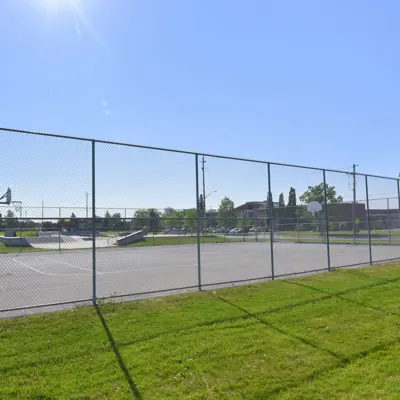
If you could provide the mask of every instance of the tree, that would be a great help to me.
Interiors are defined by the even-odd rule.
[[[279,196],[279,207],[284,207],[285,205],[284,195],[282,192]]]
[[[252,221],[249,217],[247,213],[242,213],[238,219],[237,224],[238,227],[243,229],[251,227]]]
[[[218,224],[222,227],[226,227],[235,226],[236,224],[236,215],[234,209],[234,202],[228,197],[224,197],[221,201],[220,205],[218,209]]]
[[[149,231],[152,232],[157,232],[159,231],[160,221],[160,217],[158,212],[154,209],[149,209]]]
[[[42,225],[42,229],[46,229],[51,230],[56,227],[54,225],[51,221],[44,221]]]
[[[296,192],[295,188],[291,187],[290,188],[289,193],[287,206],[290,207],[296,206],[297,204],[296,196]]]
[[[6,216],[7,218],[6,224],[7,228],[13,228],[17,226],[17,222],[15,218],[14,212],[13,211],[9,209],[7,212]]]
[[[36,221],[30,220],[26,220],[25,223],[25,227],[29,229],[32,229],[37,227],[37,223],[34,222]]]
[[[135,211],[134,218],[132,222],[133,228],[142,230],[145,227],[149,228],[149,220],[150,216],[149,214],[149,210],[145,209],[139,209]]]
[[[162,215],[167,216],[173,214],[175,211],[176,210],[171,207],[166,207],[164,210],[164,214]]]
[[[299,198],[303,204],[308,204],[313,201],[316,201],[320,203],[324,203],[324,185],[325,184],[321,183],[315,186],[308,186],[308,190],[303,193]],[[327,203],[343,203],[343,196],[337,196],[336,190],[334,186],[330,186],[327,183],[326,185]]]
[[[169,207],[169,208],[165,209],[162,218],[162,226],[165,228],[174,228],[179,229],[183,226],[184,218],[184,212]]]
[[[121,215],[118,211],[117,213],[115,213],[110,217],[112,218],[111,223],[112,227],[121,227],[123,224],[122,217],[121,219]]]
[[[70,219],[71,225],[73,228],[77,228],[78,226],[78,221],[75,214],[73,213],[72,212]]]
[[[197,209],[195,208],[190,208],[192,209],[185,210],[184,227],[186,228],[195,229],[197,224]]]
[[[109,211],[107,210],[104,216],[104,226],[105,228],[109,227],[110,223],[110,221],[111,215]]]

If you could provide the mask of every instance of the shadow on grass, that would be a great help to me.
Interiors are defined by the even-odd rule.
[[[400,337],[386,343],[380,344],[371,348],[368,350],[360,352],[348,358],[342,360],[338,360],[336,364],[327,368],[321,368],[306,376],[302,379],[300,381],[289,384],[282,388],[278,388],[260,393],[256,399],[267,399],[274,395],[286,392],[289,390],[300,388],[304,384],[308,384],[318,379],[322,376],[326,376],[326,374],[335,372],[337,370],[344,368],[350,364],[363,359],[378,352],[388,350],[392,346],[396,345],[400,343]]]
[[[368,308],[381,313],[388,315],[395,315],[400,316],[400,314],[398,313],[386,310],[361,302],[355,300],[349,299],[343,296],[344,292],[336,293],[332,293],[319,288],[317,288],[299,282],[289,281],[285,281],[286,283],[303,287],[331,297],[335,297],[339,299],[356,305],[362,307]],[[398,324],[394,324],[398,326],[400,325]]]
[[[333,296],[340,296],[349,293],[356,292],[360,290],[396,283],[400,281],[400,277],[391,279],[387,279],[362,273],[361,271],[355,270],[346,270],[346,273],[350,273],[369,278],[376,282],[355,287],[335,293],[324,292],[320,290],[324,295],[318,298],[288,304],[267,310],[255,313],[250,313],[246,310],[240,310],[245,314],[226,318],[219,318],[197,323],[184,327],[180,327],[172,329],[167,329],[161,332],[134,340],[120,343],[116,343],[114,340],[110,340],[111,333],[106,324],[104,317],[99,309],[99,306],[95,307],[107,333],[112,347],[118,358],[122,360],[117,348],[128,347],[140,343],[147,342],[171,334],[178,334],[193,329],[211,326],[218,323],[232,322],[251,317],[260,320],[262,315],[269,314],[278,313],[285,310],[292,309],[306,305],[319,302],[327,299]],[[81,357],[91,352],[102,353],[105,349],[92,349],[75,353],[63,357],[64,360],[70,360]],[[24,363],[24,367],[32,367],[59,361],[60,357],[55,357],[54,360],[50,358],[42,360]],[[0,368],[0,374],[9,372],[20,367],[18,366],[12,366],[10,367]],[[286,280],[281,280],[287,284],[294,284]],[[335,272],[342,273],[341,269],[336,269]],[[135,387],[132,379],[129,379]]]
[[[390,279],[383,278],[379,276],[367,274],[364,273],[358,269],[348,269],[347,268],[346,273],[364,277],[367,278],[377,281],[381,282],[381,284],[391,283],[395,283],[399,281],[400,277],[397,277]],[[336,271],[340,272],[344,271],[342,269],[338,268],[337,267]]]
[[[151,341],[170,334],[178,334],[193,329],[211,326],[218,323],[233,322],[251,316],[258,319],[263,315],[276,313],[310,304],[317,303],[332,297],[333,293],[324,293],[324,295],[318,298],[287,304],[282,306],[259,312],[250,314],[246,311],[241,315],[225,318],[219,318],[206,321],[183,327],[168,329],[153,335],[148,336],[125,342],[117,343],[113,340],[113,349],[128,347],[137,344]],[[359,286],[335,293],[337,297],[349,293],[356,292],[359,290],[381,286],[391,283],[395,283],[400,281],[400,277],[392,279],[386,279],[368,275],[354,270],[346,270],[346,274],[350,272],[376,281],[373,283]],[[91,352],[100,353],[104,351],[103,349],[92,349],[72,354],[63,359],[70,360],[81,357]],[[26,367],[30,367],[42,365],[48,363],[59,361],[59,356],[53,359],[48,359],[23,364]],[[20,367],[12,366],[13,367],[0,368],[0,373],[5,373]],[[287,284],[294,284],[287,281],[281,280]],[[97,312],[101,311],[97,305]],[[103,314],[101,319],[105,322]],[[341,270],[336,270],[339,274]]]
[[[141,400],[142,396],[131,376],[128,369],[125,364],[116,344],[111,332],[107,324],[99,306],[96,305],[96,311],[109,340],[111,346],[114,352],[121,370],[124,374],[125,378],[127,381],[134,399]]]
[[[252,313],[238,305],[216,294],[215,293],[215,297],[221,301],[239,310],[249,317],[255,319],[262,324],[271,329],[276,331],[283,335],[290,337],[296,340],[314,348],[317,350],[327,353],[333,357],[341,361],[345,359],[338,354],[328,349],[319,346],[313,342],[309,340],[302,337],[296,335],[274,325],[267,321],[263,319],[258,315],[254,313]]]
[[[325,368],[321,368],[297,381],[283,387],[277,388],[270,391],[261,392],[255,395],[254,399],[265,399],[278,394],[286,392],[289,390],[299,388],[305,383],[309,383],[320,378],[320,377],[336,370],[341,369],[354,362],[380,351],[389,349],[392,346],[400,343],[400,337],[390,341],[374,346],[367,350],[354,354],[349,357],[343,357],[341,355],[319,346],[315,343],[279,328],[261,318],[258,314],[254,314],[224,298],[217,295],[216,296],[219,300],[241,311],[250,317],[255,319],[267,327],[287,336],[295,339],[318,350],[329,354],[335,358],[336,362],[332,366]],[[321,292],[329,296],[336,296],[333,294],[324,292],[321,290],[317,289],[316,290]],[[370,307],[379,311],[384,312],[386,311],[374,307]],[[311,289],[315,289],[306,285],[299,284],[302,286],[308,287]],[[373,287],[377,285],[369,285]],[[350,290],[344,292],[350,292]]]

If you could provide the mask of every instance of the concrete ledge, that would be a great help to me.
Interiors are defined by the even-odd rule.
[[[17,237],[0,237],[0,242],[4,244],[5,246],[10,247],[32,247],[31,245],[26,238],[22,237],[23,238]]]
[[[117,240],[116,244],[120,246],[122,246],[132,244],[143,240],[144,238],[144,231],[142,230],[140,231],[134,232],[118,239]]]

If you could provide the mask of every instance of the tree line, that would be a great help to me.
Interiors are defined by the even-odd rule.
[[[197,223],[197,208],[178,210],[168,206],[162,211],[152,208],[137,209],[132,217],[126,219],[118,212],[112,214],[107,210],[103,217],[96,216],[96,224],[104,230],[129,229],[144,229],[154,232],[164,229],[196,229]],[[209,218],[204,208],[204,201],[201,194],[198,203],[199,212],[202,223],[208,227],[234,227],[245,228],[254,224],[254,220],[250,218],[247,213],[238,214],[233,200],[225,196],[220,203],[215,218]],[[297,216],[304,207],[300,207],[313,201],[324,202],[324,183],[313,186],[308,186],[307,190],[298,197],[300,202],[298,206],[295,187],[290,187],[287,203],[285,204],[284,194],[280,193],[277,206],[281,209],[293,207]],[[77,218],[73,212],[70,218],[61,219],[54,223],[50,221],[43,221],[39,223],[25,219],[23,227],[32,228],[40,226],[44,229],[58,228],[68,230],[82,228],[90,228],[91,219]],[[335,187],[326,185],[327,203],[343,203],[343,197],[337,194]],[[14,214],[11,210],[7,210],[6,228],[11,228],[19,226]],[[271,206],[275,208],[272,196],[268,195],[266,201],[266,210]],[[0,213],[1,227],[5,226]],[[267,210],[265,219],[269,218]]]

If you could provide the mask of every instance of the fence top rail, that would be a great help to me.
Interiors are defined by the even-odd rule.
[[[75,136],[28,130],[12,128],[0,127],[0,131],[7,132],[49,137],[64,139],[98,143],[123,146],[151,150],[163,151],[183,154],[192,155],[198,155],[208,157],[238,161],[248,162],[294,168],[298,168],[321,171],[344,174],[349,174],[353,175],[353,173],[347,171],[300,165],[274,162],[262,160],[220,155],[208,153],[195,152],[191,151],[174,149],[159,147],[142,145],[123,142],[110,141],[106,140]],[[391,177],[369,174],[356,172],[355,175],[360,176],[366,176],[370,177],[398,181],[400,181],[400,177]]]

